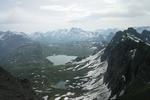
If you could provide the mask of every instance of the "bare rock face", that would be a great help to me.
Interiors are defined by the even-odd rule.
[[[142,100],[142,97],[146,97],[145,98],[144,100],[148,100],[149,97],[150,99],[150,96],[146,95],[150,92],[146,92],[150,90],[149,86],[150,76],[150,47],[148,43],[145,39],[147,38],[145,37],[150,35],[144,35],[144,39],[143,36],[143,34],[140,34],[136,32],[137,31],[132,28],[129,28],[128,30],[117,32],[115,36],[105,50],[103,57],[102,56],[103,60],[107,60],[108,62],[108,66],[107,70],[105,74],[104,81],[108,84],[108,88],[110,88],[111,92],[111,97],[109,97],[114,99],[113,97],[122,99],[123,100]]]
[[[32,89],[29,81],[25,79],[18,79],[9,74],[9,73],[0,67],[0,100],[40,100],[36,95]]]

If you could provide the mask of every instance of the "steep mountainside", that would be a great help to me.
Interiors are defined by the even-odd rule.
[[[32,89],[32,88],[28,80],[24,79],[18,79],[14,77],[7,72],[3,69],[0,66],[0,100],[39,100],[39,99],[36,95]]]
[[[75,61],[71,63],[68,63],[63,69],[59,69],[59,70],[57,73],[58,75],[62,73],[63,76],[62,77],[60,76],[61,81],[64,82],[65,86],[64,88],[55,88],[55,92],[57,89],[57,93],[52,95],[52,92],[51,95],[53,96],[49,96],[49,99],[52,100],[106,100],[108,99],[110,95],[110,91],[107,87],[107,85],[103,83],[103,77],[105,72],[107,68],[107,61],[101,61],[101,55],[103,54],[104,50],[102,50],[97,53],[79,61]],[[60,80],[58,81],[57,79],[58,83]],[[49,93],[48,95],[50,95]],[[64,76],[66,77],[63,77]]]
[[[150,97],[148,94],[150,90],[150,84],[149,86],[150,76],[150,62],[149,64],[150,56],[150,44],[147,43],[145,39],[145,35],[137,33],[133,28],[129,28],[128,30],[117,32],[115,36],[107,47],[104,52],[103,59],[108,61],[108,67],[104,77],[104,81],[107,85],[108,83],[108,87],[111,91],[111,98],[115,99],[116,98],[121,97],[121,99],[130,100],[142,100],[144,96],[145,96],[144,100],[148,100]],[[145,33],[145,32],[146,31],[142,32]]]

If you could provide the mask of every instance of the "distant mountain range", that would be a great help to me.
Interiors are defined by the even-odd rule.
[[[93,32],[85,31],[79,28],[72,28],[70,29],[64,29],[50,32],[42,33],[37,32],[30,35],[20,32],[13,32],[9,31],[3,32],[1,30],[0,35],[0,56],[1,54],[0,61],[4,62],[2,60],[3,58],[7,59],[8,55],[11,55],[14,51],[15,53],[18,48],[25,48],[25,46],[31,45],[33,46],[37,44],[42,46],[46,46],[51,49],[50,53],[49,53],[50,55],[55,54],[62,54],[73,55],[80,56],[78,55],[85,56],[86,56],[92,53],[95,49],[92,49],[96,47],[96,48],[102,46],[102,47],[106,45],[111,38],[112,38],[114,34],[113,33],[117,30],[115,29],[103,30],[103,32],[99,30],[97,32]],[[68,51],[71,50],[73,51]]]
[[[32,38],[34,40],[45,43],[63,43],[72,42],[87,41],[93,41],[97,39],[103,41],[105,40],[106,42],[108,37],[111,33],[112,36],[108,38],[111,38],[117,30],[118,29],[114,29],[98,30],[93,32],[82,30],[84,29],[78,28],[72,28],[70,29],[64,29],[53,31],[43,33],[37,32],[30,35],[29,34],[30,38]]]

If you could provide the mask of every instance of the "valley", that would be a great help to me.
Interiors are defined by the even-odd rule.
[[[19,35],[12,32],[2,32],[4,38],[1,40],[1,53],[6,55],[1,56],[0,65],[6,70],[16,77],[23,79],[28,79],[31,83],[32,88],[41,99],[46,100],[104,100],[120,98],[123,99],[132,97],[130,91],[134,91],[134,88],[130,87],[129,83],[133,85],[138,85],[137,92],[144,91],[142,95],[146,95],[144,90],[140,90],[144,86],[146,89],[146,91],[149,91],[149,84],[146,83],[150,80],[147,76],[149,76],[149,68],[146,66],[149,66],[148,59],[149,61],[149,31],[143,31],[142,33],[138,33],[135,29],[131,28],[126,29],[128,30],[120,31],[116,32],[114,36],[110,41],[110,35],[107,35],[109,39],[105,36],[105,39],[109,40],[102,40],[98,41],[98,39],[94,37],[90,37],[89,39],[81,41],[77,40],[73,42],[68,41],[64,43],[46,43],[41,41],[35,40],[30,37],[26,35],[19,34]],[[11,45],[15,45],[12,50],[6,51]],[[145,72],[145,74],[140,72],[139,68]],[[136,84],[135,81],[140,82],[140,84]],[[7,46],[3,44],[7,42]],[[141,65],[138,67],[134,66],[136,65]],[[140,79],[143,77],[144,81]],[[123,91],[128,91],[130,92],[121,92]],[[138,60],[139,64],[136,64]],[[132,96],[137,95],[138,93]],[[130,70],[129,65],[131,68]]]
[[[0,0],[0,100],[150,100],[150,0]]]

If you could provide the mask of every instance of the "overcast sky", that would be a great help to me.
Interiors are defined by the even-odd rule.
[[[145,26],[150,25],[150,0],[0,0],[0,30],[4,30],[21,31],[25,32],[44,31],[62,28],[76,27],[80,27],[89,30],[104,28],[110,28],[112,27],[123,28],[131,26]]]

